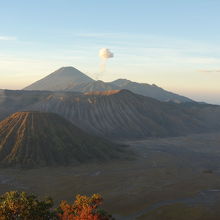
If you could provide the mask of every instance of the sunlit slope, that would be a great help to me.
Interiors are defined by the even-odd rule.
[[[184,102],[192,102],[192,100],[188,98],[165,90],[155,85],[151,85],[146,83],[141,83],[133,82],[129,80],[125,79],[119,79],[112,82],[104,82],[100,80],[94,80],[86,75],[75,68],[70,66],[71,67],[63,67],[59,69],[45,77],[24,88],[24,90],[36,90],[61,91],[86,92],[98,91],[117,90],[121,90],[126,89],[138,94],[153,98],[162,101],[171,101],[179,103]]]
[[[83,83],[87,83],[95,81],[89,77],[75,68],[73,67],[63,67],[43,78],[24,88],[26,90],[42,90],[59,91],[64,90],[68,88]]]
[[[0,124],[0,164],[7,166],[20,166],[24,167],[58,165],[66,165],[91,161],[104,161],[120,157],[123,150],[119,146],[99,138],[91,136],[86,133],[58,115],[52,113],[32,112],[18,112],[3,120]]]

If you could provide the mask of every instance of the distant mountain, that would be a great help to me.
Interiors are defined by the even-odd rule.
[[[118,158],[122,155],[123,149],[117,145],[96,137],[94,137],[86,133],[58,115],[52,113],[32,112],[18,112],[3,120],[0,124],[0,165],[7,166],[13,166],[26,167],[28,168],[38,166],[63,165],[68,165],[76,163],[80,163],[90,161],[103,161]]]
[[[85,92],[100,91],[117,90],[117,89],[119,90],[120,88],[112,83],[109,83],[98,80],[99,81],[94,81],[86,83],[77,84],[73,86],[71,86],[65,89],[65,91],[70,91]]]
[[[83,83],[87,83],[95,81],[83,73],[73,67],[63,67],[40,80],[34,83],[29,86],[25,87],[24,90],[40,90],[59,91],[66,90],[67,88],[72,87],[75,85],[77,85]]]
[[[155,85],[151,85],[144,83],[138,83],[130,81],[126,79],[119,79],[112,82],[95,81],[78,70],[72,67],[63,67],[55,72],[23,89],[26,90],[34,90],[63,91],[88,92],[94,91],[98,91],[117,90],[126,89],[138,94],[154,98],[161,101],[170,101],[178,103],[185,102],[191,102],[194,101],[188,98],[165,90]]]
[[[119,79],[112,82],[110,83],[114,85],[115,85],[121,89],[126,89],[138,94],[146,96],[157,99],[161,101],[172,101],[177,103],[186,102],[191,102],[194,101],[186,97],[182,96],[176,94],[165,90],[155,85],[156,84],[150,85],[151,84],[133,82],[129,80],[125,79]]]
[[[7,91],[1,90],[0,95],[4,98],[0,99],[0,118],[17,111],[28,110],[35,111],[53,112],[62,116],[88,133],[93,134],[111,139],[129,139],[153,137],[177,136],[182,135],[220,130],[220,122],[218,119],[220,116],[220,107],[218,106],[189,102],[178,104],[171,102],[163,102],[144,96],[135,94],[127,90],[116,90],[100,92],[89,92],[84,94],[72,92],[32,91]]]

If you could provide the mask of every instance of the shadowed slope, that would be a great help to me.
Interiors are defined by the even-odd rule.
[[[77,126],[91,134],[95,134],[101,136],[118,139],[155,137],[174,136],[203,132],[216,131],[220,129],[220,122],[218,119],[220,116],[220,107],[212,105],[190,102],[179,104],[171,102],[161,102],[151,98],[135,94],[127,90],[119,90],[99,92],[91,92],[83,94],[72,92],[33,91],[18,91],[0,90],[0,120],[11,114],[18,111],[34,111],[53,112],[58,114],[70,121]]]
[[[96,161],[102,161],[119,157],[121,150],[119,146],[99,138],[91,136],[76,127],[58,115],[52,113],[30,112],[19,112],[12,115],[1,122],[0,123],[0,164],[8,166],[16,165],[26,167],[56,165],[66,165],[77,162]]]
[[[118,139],[156,137],[175,136],[208,131],[211,129],[220,129],[220,122],[210,118],[210,114],[204,115],[205,109],[209,109],[209,106],[203,106],[193,103],[189,106],[172,103],[161,102],[154,99],[135,94],[127,90],[113,90],[115,91],[101,92],[93,92],[79,95],[65,94],[56,94],[50,95],[47,99],[37,103],[29,107],[33,110],[37,110],[50,112],[54,112],[61,115],[88,132],[94,134],[110,138],[114,138]],[[220,113],[220,108],[211,106],[213,113],[216,108],[218,116]]]
[[[110,83],[116,86],[118,86],[118,89],[126,89],[138,94],[150,97],[162,101],[172,101],[177,103],[188,102],[192,102],[194,101],[186,97],[167,91],[159,87],[154,84],[152,85],[145,83],[141,83],[133,82],[129,80],[125,79],[119,79],[112,82]]]

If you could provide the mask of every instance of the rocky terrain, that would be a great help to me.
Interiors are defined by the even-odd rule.
[[[100,138],[92,136],[84,132],[65,119],[53,113],[31,112],[17,112],[12,115],[1,122],[0,123],[0,165],[5,166],[14,166],[30,168],[38,166],[51,166],[66,165],[90,162],[94,161],[98,162],[121,158],[126,151],[123,147]]]
[[[172,102],[161,102],[151,98],[135,94],[127,90],[117,90],[101,92],[90,92],[85,94],[72,92],[33,91],[20,91],[0,90],[0,120],[13,113],[19,111],[38,111],[53,112],[62,116],[88,133],[97,135],[112,139],[130,139],[152,137],[161,137],[185,135],[193,133],[210,132],[220,129],[220,123],[218,119],[220,115],[220,107],[206,104],[188,103],[177,104]]]

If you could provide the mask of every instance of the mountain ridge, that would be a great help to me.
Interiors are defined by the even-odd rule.
[[[125,79],[119,79],[111,82],[113,84],[119,87],[119,89],[126,89],[131,91],[135,93],[157,99],[161,101],[172,101],[177,103],[186,102],[194,102],[193,100],[181,95],[176,94],[169,91],[167,91],[160,87],[154,84],[151,85],[146,83],[139,83],[135,82]]]
[[[111,82],[104,82],[100,80],[96,81],[86,75],[73,67],[64,67],[59,69],[51,74],[36,82],[24,88],[24,90],[38,90],[61,91],[66,91],[83,92],[81,93],[90,92],[101,91],[116,90],[126,89],[138,94],[153,98],[162,101],[172,101],[177,103],[186,102],[192,102],[194,101],[188,98],[165,90],[159,87],[154,84],[152,85],[145,83],[141,83],[133,82],[129,80],[125,79],[121,79],[115,80]]]
[[[157,137],[179,136],[189,134],[207,132],[220,129],[220,123],[218,119],[220,116],[220,108],[219,106],[189,102],[179,104],[171,102],[162,102],[152,98],[136,94],[128,90],[122,90],[86,93],[87,94],[72,92],[32,91],[11,91],[0,91],[0,120],[11,114],[18,111],[36,111],[53,112],[58,114],[79,127],[83,130],[90,134],[101,136],[112,140]]]

